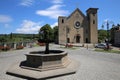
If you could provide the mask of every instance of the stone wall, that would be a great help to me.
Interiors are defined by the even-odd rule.
[[[115,34],[115,35],[114,42],[115,40],[114,44],[120,46],[120,31],[116,31]]]
[[[34,43],[32,42],[17,42],[15,43],[0,43],[0,50],[4,50],[17,49],[23,49],[25,47],[32,47],[30,46]]]

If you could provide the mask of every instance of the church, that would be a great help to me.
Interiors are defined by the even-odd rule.
[[[72,43],[91,43],[93,44],[98,43],[98,32],[97,28],[98,24],[98,19],[97,12],[98,8],[90,8],[86,10],[86,15],[83,14],[79,8],[76,9],[76,10],[72,12],[69,16],[65,17],[67,16],[59,16],[58,19],[58,42],[59,44]]]

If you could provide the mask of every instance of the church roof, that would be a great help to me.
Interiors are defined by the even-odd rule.
[[[68,19],[76,12],[78,11],[81,15],[82,16],[85,18],[85,16],[79,8],[75,8],[77,9],[71,13],[67,18]]]

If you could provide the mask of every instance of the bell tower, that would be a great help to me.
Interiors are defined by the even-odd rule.
[[[90,43],[98,43],[98,29],[97,31],[98,21],[97,12],[98,8],[90,8],[86,11],[87,13],[88,25],[89,33],[89,37]]]
[[[58,35],[59,42],[57,43],[62,44],[66,43],[66,17],[62,16],[59,16],[58,21],[58,28],[59,32],[58,30],[59,37]]]

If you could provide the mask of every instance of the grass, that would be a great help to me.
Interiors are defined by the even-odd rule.
[[[35,44],[34,43],[33,47],[39,47],[39,45]]]
[[[95,49],[95,51],[100,52],[111,53],[115,53],[120,54],[120,50],[110,50],[98,49],[99,48]]]

